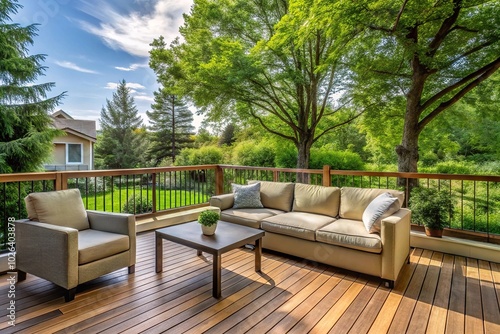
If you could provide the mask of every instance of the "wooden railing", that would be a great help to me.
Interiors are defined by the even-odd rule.
[[[248,180],[261,180],[285,182],[301,182],[326,186],[400,189],[406,192],[406,207],[409,196],[409,183],[415,182],[422,186],[446,189],[453,196],[455,216],[449,223],[447,233],[489,242],[500,243],[500,176],[455,175],[441,174],[353,171],[332,170],[328,165],[321,170],[217,165],[192,166],[111,170],[49,172],[41,173],[0,174],[0,250],[5,248],[8,219],[26,217],[24,198],[28,193],[36,191],[48,191],[79,187],[86,209],[114,212],[130,212],[140,216],[206,205],[212,195],[231,192],[231,183],[245,184]]]

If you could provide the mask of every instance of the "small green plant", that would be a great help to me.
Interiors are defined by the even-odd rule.
[[[201,212],[198,218],[198,221],[201,225],[206,226],[211,226],[217,223],[220,218],[220,213],[215,211],[210,210],[206,210],[206,211]]]
[[[152,212],[152,209],[153,205],[151,200],[146,200],[146,198],[141,196],[140,194],[136,194],[135,196],[130,196],[127,200],[127,202],[123,205],[122,210],[122,212],[126,213],[139,214],[143,213]]]
[[[412,222],[422,225],[430,229],[442,230],[444,227],[448,226],[449,222],[453,216],[453,203],[450,193],[445,191],[441,191],[431,188],[416,187],[412,189],[409,201],[409,205],[412,212]]]

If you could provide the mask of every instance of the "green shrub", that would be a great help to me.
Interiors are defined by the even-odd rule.
[[[139,194],[134,194],[136,195],[133,195],[128,198],[126,203],[124,204],[122,208],[122,212],[126,213],[139,214],[143,213],[152,212],[153,206],[152,200],[146,199],[146,197]]]
[[[276,167],[285,168],[296,168],[298,155],[297,150],[293,145],[288,145],[283,147],[279,147],[276,151],[275,162]]]
[[[198,217],[198,222],[202,225],[207,226],[211,226],[217,223],[220,218],[220,216],[219,212],[214,211],[210,210],[204,210],[206,211],[202,211]]]
[[[431,188],[416,187],[412,189],[409,201],[409,206],[412,211],[412,219],[413,223],[434,229],[441,229],[448,226],[453,216],[453,203],[450,193],[446,191],[441,191]]]
[[[311,149],[311,154],[310,159],[309,168],[314,169],[322,169],[324,165],[329,165],[332,169],[339,170],[364,170],[364,163],[361,158],[357,153],[346,151],[334,151],[324,148],[317,149]]]
[[[175,165],[180,166],[205,165],[206,164],[222,164],[224,161],[224,156],[223,149],[216,146],[205,146],[200,148],[189,148],[183,149],[177,157]]]
[[[440,162],[436,164],[434,168],[435,168],[436,173],[449,174],[469,174],[473,173],[474,167],[474,165],[466,162],[452,161],[446,161],[444,162]]]
[[[272,148],[265,144],[260,144],[256,145],[255,142],[248,141],[237,144],[233,151],[233,163],[237,165],[246,166],[275,167],[275,154]]]

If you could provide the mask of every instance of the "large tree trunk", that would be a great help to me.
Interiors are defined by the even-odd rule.
[[[312,138],[307,138],[300,141],[297,146],[298,151],[297,168],[300,169],[309,169],[310,150],[312,145]],[[309,179],[308,175],[303,173],[297,173],[297,182],[302,183],[308,183]]]

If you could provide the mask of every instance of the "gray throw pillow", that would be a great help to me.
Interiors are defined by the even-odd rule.
[[[383,193],[375,198],[372,202],[368,205],[363,213],[362,219],[366,230],[370,233],[376,233],[380,232],[381,226],[381,220],[387,217],[395,212],[399,210],[399,203],[396,198],[389,193]]]
[[[234,196],[234,201],[233,208],[262,208],[263,206],[261,202],[260,195],[260,183],[254,183],[256,184],[246,185],[232,184],[232,188]]]

